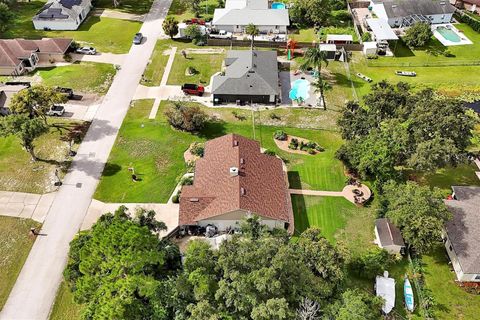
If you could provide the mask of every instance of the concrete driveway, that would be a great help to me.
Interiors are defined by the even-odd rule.
[[[62,273],[66,263],[70,242],[79,230],[85,217],[100,177],[138,84],[153,51],[158,38],[163,36],[162,23],[171,4],[171,0],[156,0],[145,20],[140,31],[145,35],[146,40],[142,45],[132,46],[101,105],[73,162],[59,189],[46,218],[41,231],[45,236],[37,238],[5,305],[0,314],[0,319],[31,319],[40,320],[48,318],[57,290],[62,278]]]

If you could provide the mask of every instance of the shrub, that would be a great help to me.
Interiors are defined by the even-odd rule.
[[[265,149],[264,154],[271,156],[275,156],[277,154],[272,150],[266,150]]]
[[[288,147],[291,149],[296,150],[298,149],[299,143],[297,139],[295,138],[293,138],[293,140],[292,138]]]
[[[274,134],[274,139],[278,140],[283,141],[287,140],[287,134],[282,130],[276,130]],[[298,140],[297,143],[298,145]],[[293,138],[292,140],[294,140]]]
[[[195,144],[191,147],[190,152],[191,154],[199,157],[203,157],[204,156],[204,152],[205,148],[203,143],[193,143]]]
[[[455,18],[461,22],[465,23],[471,27],[474,30],[478,32],[480,32],[480,19],[476,19],[473,17],[467,14],[462,14],[464,15],[455,15]]]
[[[245,116],[240,114],[235,110],[233,112],[232,110],[232,115],[237,119],[241,121],[247,120],[246,119],[246,117]]]
[[[180,198],[179,194],[177,194],[172,197],[172,202],[178,204],[179,202],[179,196]]]
[[[308,148],[308,153],[312,155],[316,154],[316,153],[315,149],[310,148],[309,150]]]
[[[178,27],[178,23],[174,17],[172,16],[168,16],[164,21],[162,27],[163,25],[163,29],[166,35],[170,36],[170,38],[172,38],[177,34],[179,29]]]
[[[370,32],[364,32],[362,35],[362,41],[365,42],[371,41],[372,39]]]
[[[269,115],[272,120],[281,120],[281,117],[275,113],[273,112]]]
[[[350,266],[357,274],[366,278],[373,278],[377,275],[382,274],[384,270],[386,270],[392,262],[392,259],[389,253],[383,249],[376,247],[371,249],[366,252],[361,256],[354,259]]]
[[[72,60],[73,60],[71,55],[69,53],[65,53],[67,54],[64,54],[63,58],[65,62],[72,62]]]
[[[205,112],[197,105],[193,106],[188,106],[184,105],[182,101],[174,101],[173,106],[165,111],[165,115],[168,121],[174,128],[185,131],[190,132],[198,131],[203,128],[208,118]]]
[[[188,67],[187,68],[187,74],[190,75],[195,75],[199,73],[198,70],[197,71],[194,67],[190,66]]]
[[[180,182],[181,187],[182,186],[187,185],[192,185],[193,183],[194,178],[190,176],[186,177],[183,177]]]
[[[322,152],[326,150],[321,146],[317,144],[314,148],[315,148],[316,151],[321,152]]]

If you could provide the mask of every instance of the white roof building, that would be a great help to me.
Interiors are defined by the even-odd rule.
[[[40,30],[76,30],[86,18],[92,7],[91,0],[49,0],[36,15],[32,19],[35,29]]]
[[[376,41],[389,40],[396,40],[400,39],[398,37],[387,22],[386,20],[375,18],[368,18],[370,19],[366,19],[366,21],[368,25],[371,29],[374,35]]]
[[[329,43],[352,43],[353,41],[353,36],[348,34],[328,34],[326,38],[326,42]]]

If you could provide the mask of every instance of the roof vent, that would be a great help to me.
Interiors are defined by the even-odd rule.
[[[395,8],[398,6],[396,4],[391,4],[393,5],[390,7]]]
[[[239,169],[236,167],[231,167],[229,171],[230,172],[230,176],[234,177],[239,175]]]
[[[241,187],[240,190],[241,196],[245,196],[246,195],[246,191],[245,188]]]
[[[233,146],[238,146],[239,144],[240,143],[236,140],[233,141]]]
[[[241,164],[245,164],[245,159],[243,158],[241,158],[240,161]]]
[[[199,199],[197,198],[190,198],[189,201],[192,202],[199,202]]]

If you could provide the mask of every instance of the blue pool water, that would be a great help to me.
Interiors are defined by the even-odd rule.
[[[439,31],[437,32],[446,39],[452,42],[460,42],[461,40],[461,39],[457,34],[456,32],[448,28],[441,26],[440,26],[435,30]]]
[[[274,9],[285,9],[286,7],[284,3],[274,2],[273,4],[272,2],[271,8]]]
[[[304,79],[299,79],[295,81],[294,81],[292,85],[292,87],[289,93],[289,98],[293,100],[297,100],[300,98],[304,101],[308,99],[309,98],[310,82]]]

